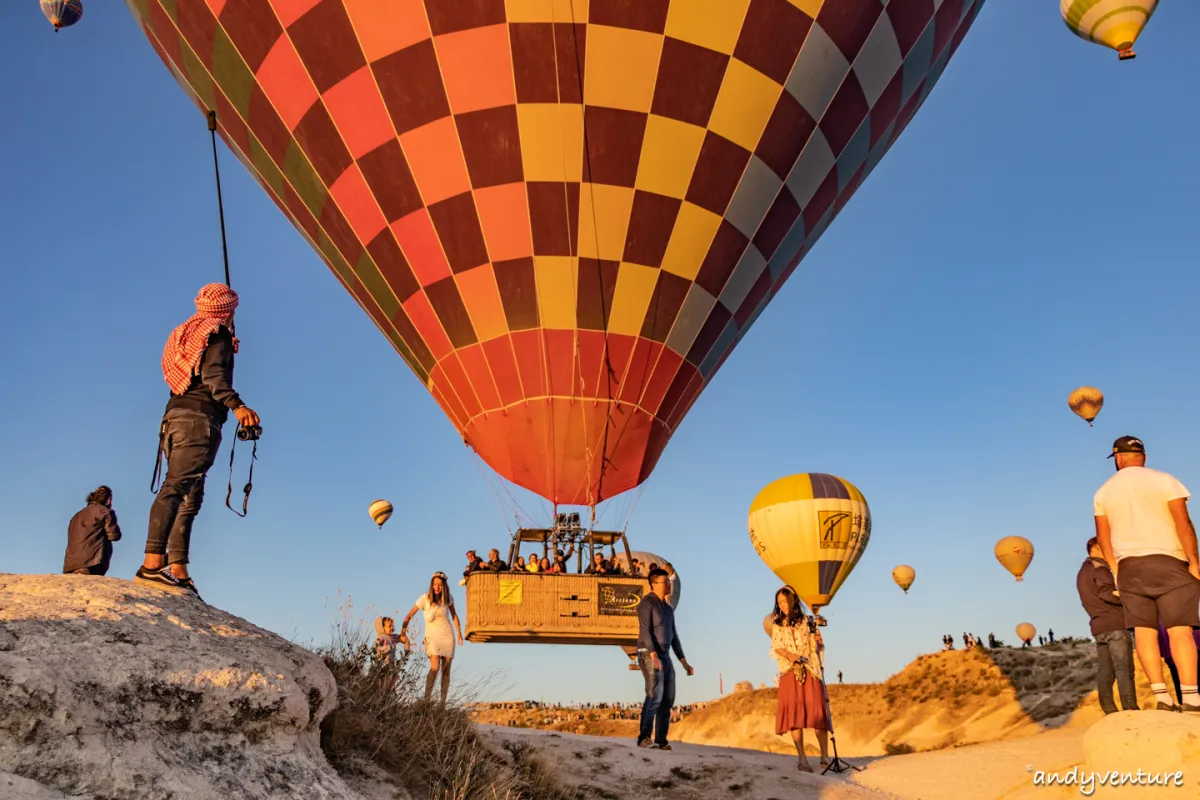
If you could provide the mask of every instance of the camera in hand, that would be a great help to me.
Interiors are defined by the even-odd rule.
[[[256,441],[262,436],[262,428],[259,424],[247,427],[239,427],[235,434],[238,440],[245,441]]]

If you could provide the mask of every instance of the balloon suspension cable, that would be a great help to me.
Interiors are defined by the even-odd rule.
[[[230,270],[227,245],[226,229],[223,211],[223,200],[219,168],[219,164],[216,141],[217,121],[216,111],[210,110],[208,114],[208,127],[211,139],[217,195],[224,267],[225,282],[227,286],[231,287]]]

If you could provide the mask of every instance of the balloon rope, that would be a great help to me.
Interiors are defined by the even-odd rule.
[[[230,272],[225,223],[223,211],[223,201],[219,169],[219,165],[216,142],[217,118],[216,111],[210,110],[208,114],[208,126],[212,143],[212,149],[216,182],[219,216],[221,233],[225,280],[226,285],[231,287]]]

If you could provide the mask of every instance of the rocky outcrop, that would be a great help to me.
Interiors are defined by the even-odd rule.
[[[331,769],[319,747],[320,724],[337,702],[334,677],[316,655],[250,623],[191,598],[141,587],[124,580],[86,576],[0,574],[0,796],[33,800],[65,797],[103,800],[183,800],[283,799],[359,800],[360,796]]]
[[[1062,796],[1079,796],[1080,790],[1096,800],[1134,796],[1144,800],[1176,800],[1183,797],[1200,797],[1200,715],[1155,711],[1132,711],[1110,714],[1094,724],[1084,736],[1085,762],[1075,770],[1042,777],[1039,786],[1063,785]]]

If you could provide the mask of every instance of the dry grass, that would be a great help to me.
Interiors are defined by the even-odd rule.
[[[408,654],[387,666],[373,663],[374,634],[351,619],[349,600],[342,607],[341,619],[335,623],[330,644],[317,649],[338,684],[338,708],[322,728],[322,748],[333,767],[349,777],[360,776],[365,761],[418,798],[430,800],[576,800],[576,793],[559,785],[552,767],[540,758],[536,750],[525,743],[506,743],[501,751],[491,748],[479,734],[464,709],[452,701],[443,710],[438,702],[424,703],[424,683],[428,665],[423,655]]]

